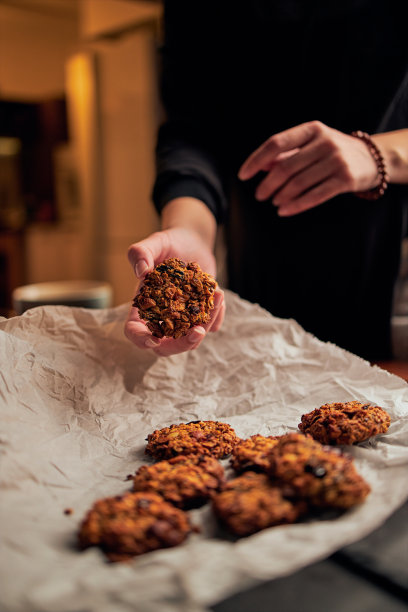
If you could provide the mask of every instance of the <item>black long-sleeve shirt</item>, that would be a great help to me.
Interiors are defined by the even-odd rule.
[[[169,0],[165,5],[165,38],[163,47],[161,92],[167,120],[160,128],[157,147],[157,175],[153,195],[158,210],[176,196],[191,196],[202,200],[226,227],[228,254],[229,287],[243,297],[261,304],[276,316],[295,318],[306,330],[370,359],[385,359],[391,356],[390,329],[393,289],[399,263],[401,237],[404,231],[404,200],[407,196],[407,187],[390,186],[386,196],[376,202],[365,202],[352,195],[342,195],[318,207],[290,218],[280,218],[272,205],[255,201],[254,192],[260,176],[242,183],[235,176],[245,158],[272,134],[314,118],[346,133],[359,129],[370,133],[408,127],[408,43],[406,32],[408,10],[401,1],[347,0],[332,6],[324,0],[254,0],[250,2]]]

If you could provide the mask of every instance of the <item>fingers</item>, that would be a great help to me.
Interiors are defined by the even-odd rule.
[[[192,350],[197,349],[205,337],[206,333],[204,328],[201,326],[194,326],[186,335],[178,339],[166,338],[161,339],[159,346],[153,350],[158,356],[170,356]]]
[[[219,330],[223,322],[225,314],[225,309],[224,292],[217,288],[214,294],[214,306],[209,323],[205,325],[195,326],[184,336],[178,339],[168,338],[164,338],[160,339],[153,336],[145,324],[139,317],[137,308],[131,307],[125,326],[125,336],[139,348],[144,349],[152,349],[158,356],[169,356],[196,349],[204,339],[208,331],[214,332]]]
[[[279,216],[290,216],[318,205],[342,193],[356,191],[363,191],[374,184],[378,173],[375,164],[366,147],[362,148],[361,143],[351,136],[329,127],[319,122],[315,121],[300,125],[275,135],[270,138],[245,161],[239,172],[239,177],[244,180],[253,176],[261,170],[267,173],[256,188],[255,197],[261,201],[271,199],[277,207]]]
[[[278,207],[289,204],[306,192],[310,190],[324,181],[334,174],[335,170],[335,166],[330,158],[326,158],[306,168],[291,178],[273,197],[273,203]]]
[[[134,270],[136,277],[140,279],[150,270],[154,268],[156,262],[164,260],[168,257],[168,250],[169,248],[167,234],[164,232],[155,232],[146,239],[131,245],[128,250],[128,258]]]
[[[211,314],[211,319],[209,323],[205,327],[207,331],[216,332],[221,328],[225,315],[225,306],[224,293],[218,286],[214,294],[214,306],[213,310]]]
[[[221,327],[223,323],[225,317],[225,313],[226,309],[225,302],[223,302],[214,317],[210,328],[209,331],[214,332],[218,332]]]
[[[253,177],[256,174],[270,165],[282,153],[298,148],[303,147],[317,136],[325,126],[318,121],[314,121],[299,125],[274,135],[271,137],[249,156],[240,169],[237,176],[242,180],[246,180]]]
[[[297,153],[272,165],[271,169],[267,175],[259,184],[254,195],[258,200],[262,201],[270,198],[290,180],[301,171],[324,159],[327,153],[324,143],[314,142],[307,145],[301,150],[301,154]]]
[[[279,207],[278,214],[283,217],[286,217],[294,215],[312,208],[334,197],[343,191],[341,182],[336,176],[332,176],[314,187],[298,198],[289,202],[286,204]]]
[[[124,331],[127,338],[139,348],[145,349],[157,347],[160,343],[160,339],[154,337],[143,321],[139,317],[137,308],[131,306],[125,326]]]

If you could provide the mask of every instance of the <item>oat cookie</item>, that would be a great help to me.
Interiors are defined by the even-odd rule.
[[[97,501],[89,511],[81,524],[78,537],[80,548],[84,549],[93,546],[99,546],[111,562],[126,561],[137,555],[157,549],[175,546],[183,542],[192,530],[187,514],[165,501],[159,495],[151,493],[128,493],[120,496],[105,498]]]
[[[133,490],[154,492],[161,495],[164,499],[179,507],[188,508],[199,506],[223,488],[225,484],[224,468],[212,455],[190,455],[179,455],[168,460],[164,460],[149,466],[144,465],[140,467],[133,478]]]
[[[266,474],[248,471],[242,475],[228,482],[224,490],[213,498],[212,507],[215,514],[222,524],[231,532],[239,536],[246,536],[271,526],[287,523],[293,523],[300,515],[302,506],[284,498],[281,490],[273,485]]]
[[[232,450],[231,465],[235,472],[240,473],[246,470],[259,471],[266,471],[269,466],[269,455],[271,450],[277,443],[279,436],[264,436],[257,434],[243,440],[239,441]]]
[[[161,338],[165,336],[174,338],[178,338],[186,334],[191,327],[208,323],[210,319],[210,313],[214,306],[214,292],[217,286],[215,279],[210,275],[202,271],[199,265],[195,262],[185,263],[181,260],[176,258],[170,258],[157,265],[154,270],[147,274],[139,292],[132,305],[138,308],[140,318],[146,321],[147,326],[154,336]]]
[[[239,439],[232,428],[226,423],[215,421],[194,421],[188,423],[174,424],[169,427],[165,427],[148,435],[147,440],[148,443],[145,450],[146,454],[151,455],[157,459],[165,459],[173,457],[177,455],[195,454],[202,455],[212,455],[217,458],[222,458],[230,454],[233,448]]]
[[[362,502],[370,491],[370,487],[358,473],[355,468],[352,457],[343,454],[338,450],[321,444],[308,435],[291,433],[281,437],[271,452],[269,474],[271,478],[281,486],[285,486],[285,494],[288,495],[291,488],[293,498],[300,498],[317,508],[347,509]]]
[[[385,410],[379,407],[357,401],[352,401],[343,403],[338,402],[326,404],[301,417],[299,428],[303,433],[309,433],[315,439],[324,444],[337,445],[349,445],[360,442],[387,431],[390,424],[390,416]]]

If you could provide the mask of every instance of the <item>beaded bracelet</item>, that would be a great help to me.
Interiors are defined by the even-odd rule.
[[[357,197],[368,200],[376,200],[383,196],[388,186],[389,181],[389,177],[387,173],[383,156],[377,146],[373,141],[369,134],[368,134],[359,130],[352,132],[351,135],[362,140],[367,146],[376,164],[378,174],[380,181],[376,187],[370,190],[357,192],[354,193]]]

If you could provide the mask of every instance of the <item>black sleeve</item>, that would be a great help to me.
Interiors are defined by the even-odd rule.
[[[159,213],[168,200],[181,196],[190,196],[202,200],[212,212],[218,221],[222,220],[226,207],[226,200],[223,185],[222,156],[222,120],[220,87],[222,75],[220,50],[222,41],[220,23],[217,19],[216,3],[210,1],[205,3],[180,0],[169,0],[164,3],[164,42],[162,50],[160,91],[162,103],[166,114],[166,120],[159,130],[156,151],[156,178],[153,190],[153,201]]]

